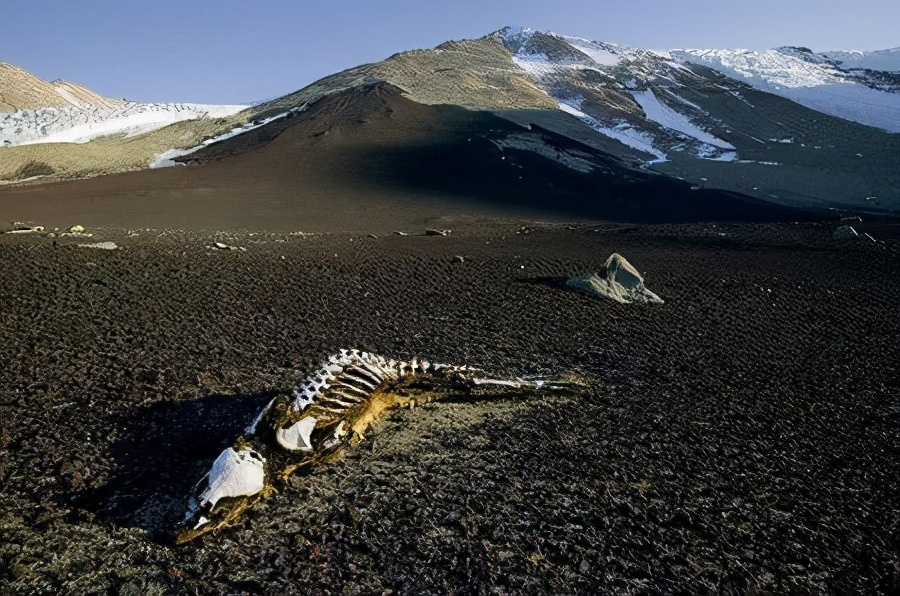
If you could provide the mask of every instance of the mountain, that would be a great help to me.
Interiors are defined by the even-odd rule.
[[[0,145],[11,146],[39,143],[84,143],[97,138],[122,133],[132,136],[164,127],[180,121],[202,118],[219,118],[233,115],[250,107],[245,105],[208,105],[184,103],[142,103],[103,97],[77,84],[64,81],[46,82],[13,65],[0,62]]]
[[[517,64],[565,110],[598,132],[638,152],[651,168],[707,186],[726,188],[777,202],[796,205],[840,206],[871,210],[897,210],[900,206],[900,180],[896,166],[900,137],[892,132],[900,122],[900,95],[895,87],[878,88],[876,81],[892,80],[892,73],[854,73],[838,69],[831,60],[799,50],[786,49],[761,53],[721,51],[716,56],[755,57],[753,63],[730,76],[722,64],[735,64],[737,59],[714,61],[700,51],[657,52],[524,29],[506,28],[497,33]],[[793,94],[771,82],[760,83],[763,74],[775,81],[776,74],[803,91]],[[831,114],[810,107],[821,102]],[[858,116],[878,129],[852,121]]]
[[[105,106],[111,108],[125,104],[123,100],[105,98],[79,85],[64,81],[47,82],[18,67],[8,63],[0,62],[0,113],[41,108],[60,108],[67,107],[88,108],[92,106]]]
[[[877,82],[892,81],[890,72],[839,70],[835,59],[789,47],[759,55],[755,64],[759,72],[780,73],[810,86],[818,78],[830,82],[823,87],[805,87],[807,93],[833,97],[830,84],[842,76],[845,102],[832,105],[832,111],[860,105],[864,97],[877,97],[869,103],[884,108],[867,113],[878,128],[853,121],[847,108],[838,116],[815,110],[794,99],[726,75],[693,53],[650,51],[545,32],[509,27],[480,39],[445,43],[433,49],[400,53],[376,64],[360,66],[325,78],[297,92],[255,107],[258,118],[279,118],[289,110],[302,110],[328,94],[383,80],[403,90],[408,98],[423,104],[452,104],[472,110],[486,110],[527,128],[534,125],[621,160],[626,167],[662,173],[703,188],[725,189],[776,203],[798,207],[835,207],[890,212],[900,209],[900,180],[896,166],[900,135],[889,133],[900,119],[900,92]],[[574,164],[571,155],[544,144],[527,144],[519,131],[495,140],[498,146],[515,147]]]
[[[65,81],[47,82],[13,65],[0,62],[0,148],[3,158],[0,167],[0,180],[10,180],[79,177],[146,167],[152,155],[170,146],[192,145],[233,125],[235,115],[250,107],[243,105],[207,105],[184,103],[143,103],[103,97],[80,85]],[[62,146],[56,144],[77,144],[85,147]],[[177,129],[171,126],[183,122]],[[26,148],[33,145],[47,146]]]
[[[253,213],[276,225],[300,225],[294,210],[322,202],[317,218],[338,206],[363,218],[376,199],[429,206],[436,217],[451,204],[562,213],[572,216],[638,221],[725,219],[798,219],[800,210],[839,209],[891,214],[900,211],[899,135],[890,131],[898,119],[893,73],[845,65],[851,57],[811,53],[804,48],[782,48],[756,56],[744,74],[726,72],[742,51],[710,54],[697,50],[659,52],[509,26],[479,39],[446,42],[430,50],[409,51],[331,75],[292,93],[241,112],[191,144],[183,137],[151,155],[143,154],[144,164],[166,172],[140,172],[101,183],[123,197],[153,194],[174,210],[183,209],[175,198],[202,188],[230,205],[262,196],[272,214]],[[807,95],[831,91],[840,79],[845,98],[879,97],[868,124],[852,120],[851,101],[832,105],[832,115],[812,108],[772,83],[792,76],[804,82]],[[73,197],[96,196],[99,182],[55,186],[54,193]],[[11,188],[5,200],[27,195]],[[101,138],[80,146],[90,147],[109,141]],[[34,144],[0,150],[26,150]],[[41,195],[27,191],[29,202]]]
[[[656,222],[719,220],[738,221],[797,221],[810,215],[736,193],[712,189],[697,189],[685,181],[628,166],[614,156],[535,124],[529,129],[484,109],[476,111],[450,105],[428,105],[411,100],[402,89],[380,81],[327,94],[300,110],[207,146],[179,159],[189,167],[168,167],[47,185],[14,187],[0,190],[0,222],[5,214],[59,228],[78,220],[94,226],[225,229],[234,228],[314,232],[341,230],[382,233],[420,229],[444,216],[489,214],[530,219],[577,219]]]

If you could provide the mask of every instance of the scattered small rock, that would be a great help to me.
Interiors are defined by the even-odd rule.
[[[452,230],[425,229],[425,236],[446,236],[450,234]]]
[[[64,232],[59,234],[60,237],[74,237],[89,238],[94,235],[91,233],[87,233],[84,227],[80,225],[74,225],[67,228],[66,232]]]
[[[408,233],[400,231],[394,231],[393,233],[394,235],[403,236],[407,236],[408,234]]]
[[[465,261],[464,257],[460,255],[455,255],[453,258],[454,262],[460,263],[464,263]]]

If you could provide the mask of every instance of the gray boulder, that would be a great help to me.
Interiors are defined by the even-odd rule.
[[[617,253],[613,253],[600,271],[582,276],[573,277],[567,280],[567,285],[572,288],[602,299],[608,299],[622,304],[635,303],[650,303],[661,304],[665,302],[646,287],[643,278],[635,268],[623,257]]]

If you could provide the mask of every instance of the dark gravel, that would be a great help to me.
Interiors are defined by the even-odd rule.
[[[461,220],[433,224],[455,230],[448,237],[343,235],[207,234],[167,231],[96,230],[92,241],[113,240],[122,248],[115,252],[78,248],[72,239],[3,235],[0,243],[0,593],[555,593],[714,592],[889,593],[900,589],[898,407],[900,348],[900,251],[897,244],[832,240],[831,229],[814,225],[576,226]],[[396,357],[418,356],[505,373],[581,372],[594,386],[578,396],[436,403],[394,413],[342,460],[302,476],[243,516],[235,526],[183,547],[172,547],[167,532],[183,512],[187,491],[274,391],[288,387],[322,358],[342,347],[357,347]],[[559,287],[561,278],[598,268],[613,250],[630,259],[665,306],[605,304]],[[247,251],[207,248],[216,240]]]

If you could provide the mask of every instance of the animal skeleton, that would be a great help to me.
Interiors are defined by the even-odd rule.
[[[177,543],[184,543],[225,525],[274,490],[272,481],[286,478],[299,468],[328,460],[339,452],[341,448],[361,440],[366,429],[387,409],[455,394],[476,395],[515,391],[558,391],[571,389],[581,384],[576,379],[550,380],[539,378],[494,379],[471,367],[438,364],[423,360],[398,361],[363,351],[345,349],[327,359],[319,369],[287,394],[278,395],[264,408],[235,445],[224,450],[194,490],[203,488],[192,498],[183,529],[177,534]]]

